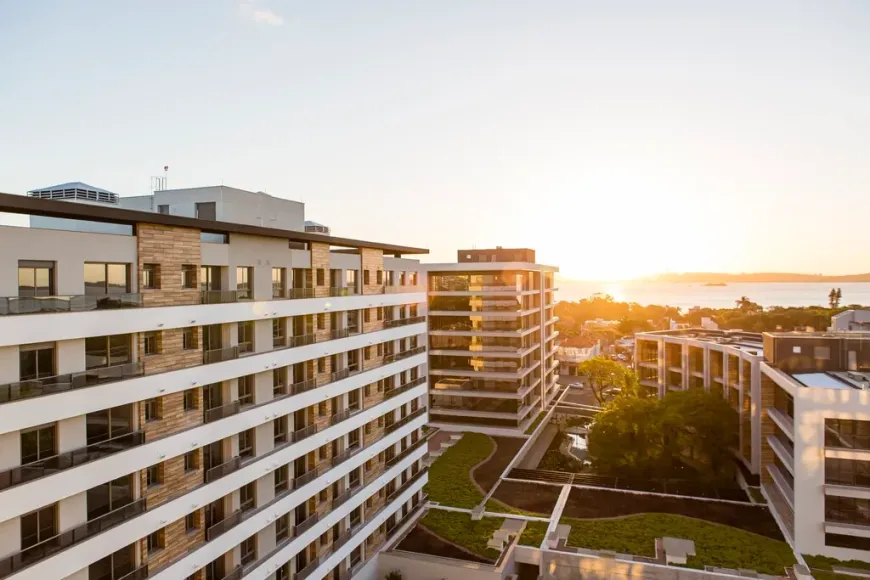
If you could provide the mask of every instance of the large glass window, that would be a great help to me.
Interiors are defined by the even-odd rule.
[[[54,289],[54,262],[19,261],[18,272],[18,295],[23,297],[36,296],[52,296],[55,294]]]
[[[254,325],[252,321],[237,322],[237,333],[239,352],[244,353],[253,351],[254,331]]]
[[[24,550],[53,537],[58,534],[57,527],[57,504],[53,504],[37,511],[28,514],[21,517],[21,549]]]
[[[56,426],[52,424],[21,432],[21,464],[24,465],[50,457],[57,455],[57,447]]]
[[[836,447],[865,450],[870,449],[870,421],[843,419],[825,419],[825,445],[831,447]]]
[[[832,458],[825,458],[825,482],[828,484],[834,484],[852,486],[870,487],[870,461]]]
[[[248,299],[253,297],[252,287],[253,279],[253,268],[249,267],[236,267],[236,283],[238,298],[241,299]]]
[[[831,496],[825,496],[825,521],[832,522],[861,525],[866,526],[870,525],[870,500],[858,498]]]
[[[125,294],[129,292],[129,264],[100,263],[84,263],[84,271],[85,295]]]
[[[111,554],[89,566],[89,572],[88,576],[89,580],[120,580],[135,570],[135,544],[132,544]]]
[[[272,268],[272,296],[275,298],[281,298],[285,296],[286,282],[286,268]]]
[[[133,498],[132,476],[128,475],[92,488],[87,491],[87,512],[89,521],[122,507],[132,502]]]
[[[96,337],[89,337],[85,339],[86,361],[86,368],[91,369],[124,364],[131,362],[131,334],[116,335]]]
[[[202,291],[217,290],[222,289],[222,285],[220,271],[220,266],[201,266],[200,271],[200,287]]]
[[[87,443],[91,444],[117,437],[131,432],[133,423],[132,418],[132,404],[128,404],[109,409],[105,409],[86,414],[86,431]]]
[[[21,346],[19,352],[19,366],[20,378],[22,381],[54,376],[56,374],[55,369],[55,354],[54,343],[48,344],[37,344]]]

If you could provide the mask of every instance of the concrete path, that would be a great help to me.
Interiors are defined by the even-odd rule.
[[[552,424],[548,424],[541,433],[532,447],[523,458],[516,466],[517,468],[528,469],[535,469],[543,456],[558,430],[557,426]]]

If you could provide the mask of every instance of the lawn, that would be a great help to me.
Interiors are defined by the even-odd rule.
[[[525,432],[526,435],[531,435],[546,415],[546,411],[541,411],[533,422],[528,427]]]
[[[540,546],[544,539],[549,525],[547,522],[527,522],[519,540],[519,545],[531,546],[537,548]]]
[[[505,518],[497,518],[485,517],[478,521],[472,521],[469,514],[435,509],[431,509],[421,522],[428,530],[444,539],[463,547],[471,552],[494,562],[500,556],[500,552],[487,546],[495,531],[501,528]]]
[[[472,482],[470,472],[479,463],[485,460],[493,450],[492,440],[486,435],[468,432],[454,445],[445,451],[432,465],[429,470],[429,478],[426,488],[430,500],[448,506],[472,509],[483,500],[483,496]]]
[[[792,566],[796,561],[788,544],[735,528],[677,515],[655,513],[608,519],[587,520],[562,517],[561,523],[572,526],[568,541],[569,546],[600,550],[612,550],[617,552],[650,557],[655,557],[655,539],[663,536],[690,539],[695,542],[696,556],[689,558],[687,567],[701,569],[706,565],[721,567],[753,569],[760,573],[783,575],[785,567]]]
[[[854,580],[856,576],[834,573],[831,568],[835,565],[853,569],[870,570],[870,563],[858,560],[852,560],[844,561],[829,557],[818,555],[808,555],[804,554],[803,557],[809,567],[814,578],[818,580]]]

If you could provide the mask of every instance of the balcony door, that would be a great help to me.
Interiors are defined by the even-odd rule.
[[[55,296],[54,283],[54,262],[26,261],[19,261],[18,272],[18,297],[26,297]]]

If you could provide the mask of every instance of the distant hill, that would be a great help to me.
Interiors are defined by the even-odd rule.
[[[834,283],[841,282],[870,282],[870,273],[834,276],[828,276],[816,274],[782,273],[742,273],[738,274],[718,273],[691,272],[687,273],[666,273],[640,279],[649,282],[684,283],[706,283],[710,284],[731,283],[791,283],[814,282]]]

